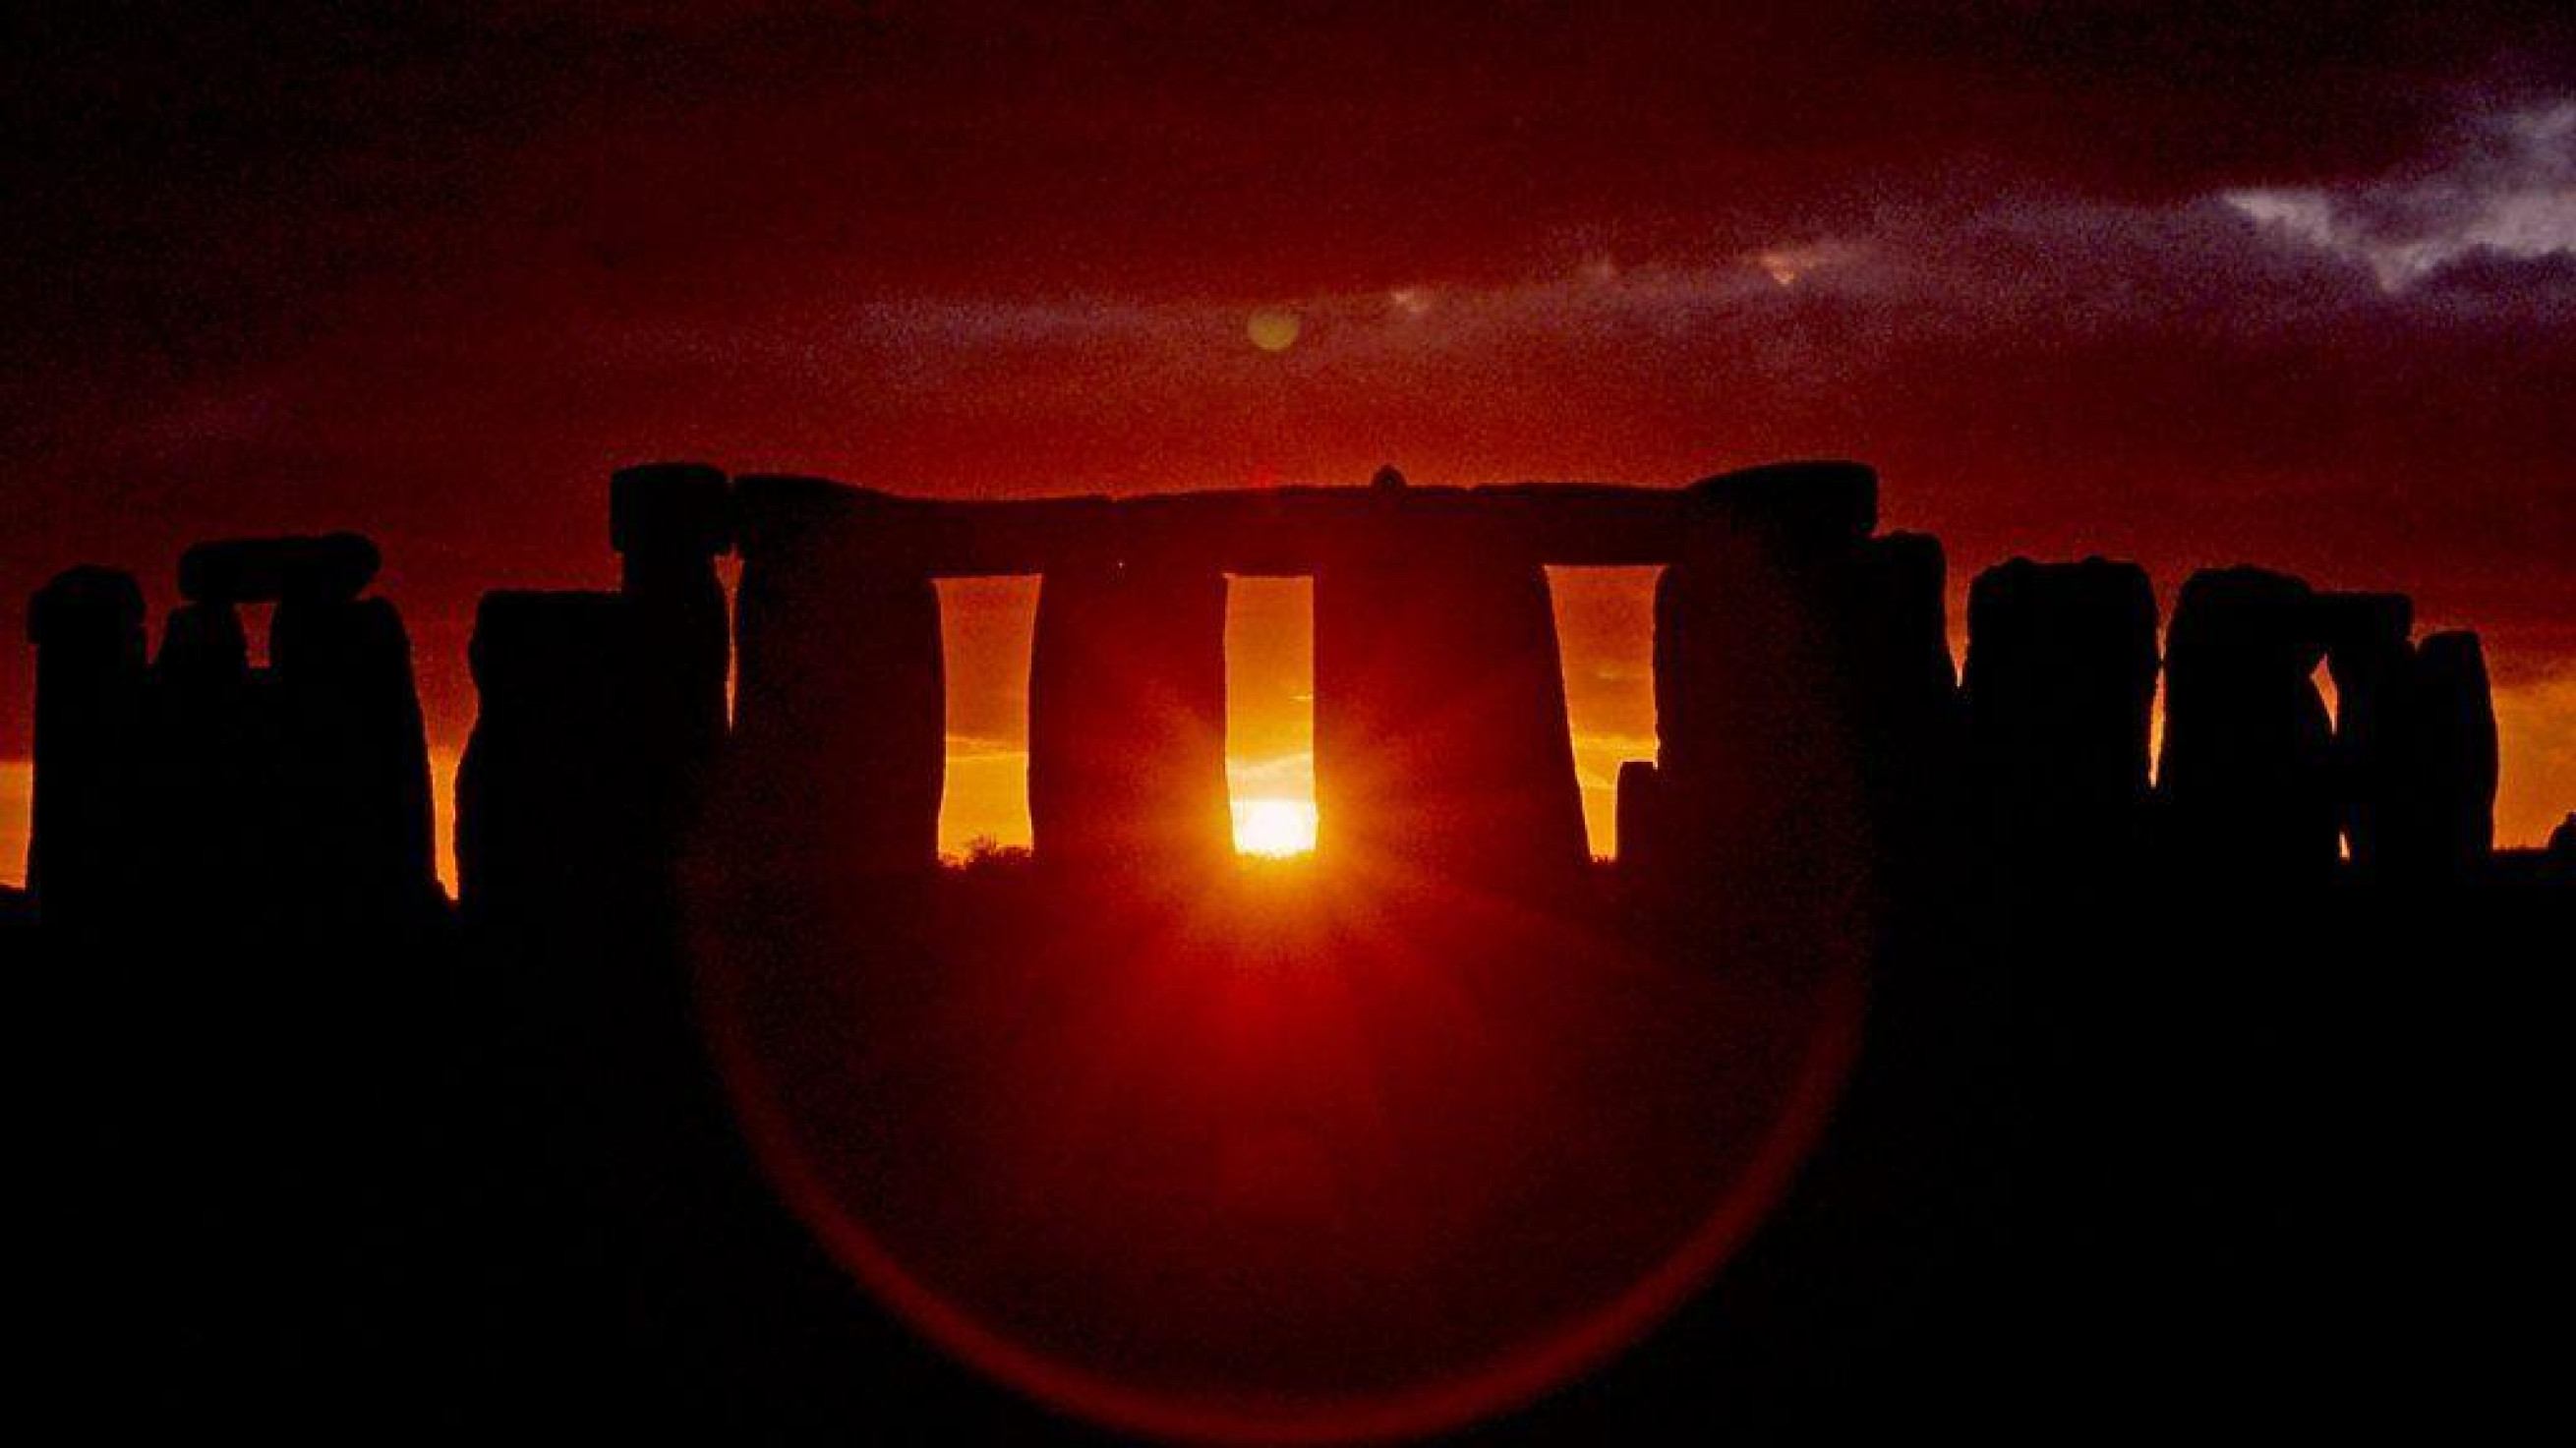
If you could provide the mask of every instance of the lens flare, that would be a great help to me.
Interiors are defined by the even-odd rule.
[[[1280,799],[1257,799],[1235,803],[1232,807],[1234,844],[1239,854],[1278,858],[1310,853],[1316,845],[1317,811],[1313,803]]]

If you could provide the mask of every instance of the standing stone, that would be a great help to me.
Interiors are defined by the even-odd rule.
[[[2104,884],[2126,870],[2135,857],[2149,789],[2150,717],[2158,670],[2155,597],[2145,572],[2133,564],[2093,558],[2070,564],[2042,564],[2019,558],[1985,571],[1972,586],[1962,695],[1969,736],[1970,788],[1987,849],[2005,879],[2024,883],[2089,877]]]
[[[1757,468],[1704,480],[1690,489],[1703,520],[1658,581],[1655,599],[1654,673],[1657,708],[1656,845],[1671,883],[1690,888],[1716,880],[1780,881],[1812,869],[1818,881],[1844,878],[1859,867],[1866,846],[1846,621],[1852,558],[1875,519],[1875,476],[1857,464],[1819,463]]]
[[[304,601],[346,601],[356,598],[374,578],[382,562],[374,543],[362,536],[346,532],[323,535],[216,540],[193,545],[182,556],[179,568],[179,591],[189,602],[223,604],[283,601],[292,598]]]
[[[2478,635],[2467,631],[2430,634],[2420,645],[2407,685],[2395,755],[2395,820],[2386,843],[2390,874],[2417,881],[2455,881],[2473,878],[2487,867],[2493,850],[2493,819],[2499,772],[2498,738],[2489,680]]]
[[[1338,870],[1400,886],[1442,881],[1494,886],[1569,877],[1587,862],[1587,850],[1549,589],[1540,566],[1494,556],[1470,533],[1425,520],[1407,527],[1403,489],[1388,488],[1387,538],[1327,560],[1317,571],[1314,604],[1316,781],[1320,854]]]
[[[645,706],[683,763],[704,764],[725,732],[731,641],[724,588],[714,562],[732,548],[732,498],[725,473],[699,464],[655,464],[621,469],[611,479],[611,539],[622,560],[622,590],[660,663],[642,682],[652,695]]]
[[[479,707],[457,780],[456,847],[460,905],[476,921],[526,922],[610,904],[649,868],[635,857],[646,840],[632,719],[636,645],[632,614],[616,594],[497,591],[482,598],[468,652]]]
[[[2383,593],[2324,593],[2316,600],[2329,674],[2335,684],[2334,737],[2335,781],[2340,817],[2354,868],[2375,875],[2384,865],[2397,777],[2392,716],[2400,707],[2414,653],[2408,641],[2413,609],[2406,595]]]
[[[1616,858],[1623,871],[1634,874],[1653,870],[1661,854],[1659,841],[1662,826],[1658,810],[1657,789],[1660,781],[1654,761],[1628,760],[1621,763],[1616,780]]]
[[[437,896],[429,766],[407,635],[395,607],[387,600],[317,601],[289,598],[272,618],[270,656],[276,691],[284,781],[285,845],[299,888],[321,911],[391,923],[422,918]]]
[[[147,857],[153,880],[150,891],[175,920],[196,920],[200,930],[268,911],[276,884],[273,776],[275,758],[264,679],[255,679],[249,667],[247,643],[239,613],[227,602],[185,604],[169,613],[152,669],[147,716]]]
[[[921,870],[935,865],[945,754],[945,701],[939,602],[930,577],[867,550],[867,511],[817,511],[808,504],[836,491],[803,479],[757,477],[742,480],[736,494],[742,527],[733,802],[737,822],[757,832],[756,844],[779,866],[802,875]]]
[[[1851,555],[1838,624],[1841,670],[1850,689],[1848,705],[1882,866],[1929,889],[1932,875],[1954,852],[1946,847],[1947,832],[1962,798],[1962,729],[1958,685],[1946,624],[1946,562],[1939,540],[1922,534],[1897,534],[1864,541]]]
[[[2338,826],[2329,716],[2312,678],[2326,651],[2314,595],[2304,582],[2284,575],[2243,567],[2197,572],[2182,588],[2169,638],[2165,737],[2158,786],[2168,803],[2178,864],[2191,871],[2242,883],[2322,880],[2334,867]]]
[[[143,600],[131,575],[98,567],[76,567],[55,577],[31,599],[28,630],[37,651],[32,814],[27,879],[47,923],[83,932],[111,924],[128,905],[139,841],[133,791],[140,759],[146,669]]]
[[[1218,570],[1165,561],[1142,561],[1114,567],[1067,568],[1045,574],[1039,599],[1030,680],[1028,796],[1037,854],[1041,861],[1120,866],[1147,872],[1201,872],[1230,859],[1230,821],[1225,756],[1225,578]]]

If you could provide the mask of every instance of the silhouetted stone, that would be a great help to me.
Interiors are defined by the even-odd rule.
[[[241,618],[228,602],[181,605],[168,615],[151,674],[146,745],[148,789],[144,852],[154,882],[150,892],[179,918],[194,918],[199,935],[218,933],[276,905],[274,771],[276,752],[264,680],[252,676]]]
[[[1225,578],[1213,569],[1153,560],[1115,569],[1069,570],[1046,574],[1040,593],[1030,674],[1028,796],[1036,850],[1046,862],[1115,863],[1154,872],[1203,870],[1230,858],[1230,823],[1225,758]]]
[[[1622,761],[1616,780],[1616,859],[1622,868],[1631,872],[1654,870],[1659,854],[1660,822],[1657,793],[1659,778],[1655,763],[1647,760]]]
[[[651,849],[639,813],[641,774],[631,739],[632,681],[639,652],[632,613],[616,594],[498,591],[483,596],[468,656],[478,695],[478,714],[458,771],[455,842],[460,903],[475,917],[519,919],[607,897],[606,881],[632,881],[644,868],[634,856]]]
[[[1687,494],[1696,510],[1718,515],[1726,527],[1761,534],[1774,544],[1803,554],[1831,549],[1869,537],[1877,524],[1877,478],[1867,465],[1841,460],[1770,464],[1716,475],[1691,484]]]
[[[2327,669],[2335,684],[2334,743],[2337,797],[2350,858],[2357,870],[2376,871],[2382,864],[2396,778],[2391,713],[2400,707],[2411,660],[2412,603],[2405,595],[2386,593],[2322,593],[2316,601],[2319,630],[2325,644]]]
[[[837,873],[923,869],[935,864],[945,749],[944,669],[938,596],[929,578],[871,554],[867,506],[815,513],[800,504],[826,485],[806,478],[742,478],[736,489],[742,571],[739,593],[737,704],[729,785],[739,818],[760,832],[759,846],[785,868]]]
[[[1838,616],[1853,541],[1822,529],[1727,529],[1706,531],[1659,579],[1655,598],[1654,673],[1658,733],[1656,846],[1676,885],[1695,891],[1704,881],[1791,877],[1808,865],[1856,865],[1861,842],[1841,832],[1862,817],[1856,746]]]
[[[183,554],[178,571],[182,597],[201,603],[278,602],[292,597],[316,602],[355,599],[376,576],[381,558],[372,541],[351,532],[326,535],[224,540],[196,544]]]
[[[1969,736],[1970,788],[1992,862],[2008,880],[2103,878],[2125,871],[2137,846],[2149,785],[2150,712],[2157,679],[2156,603],[2146,574],[2134,564],[2094,558],[2071,564],[2042,564],[2019,558],[1985,571],[1972,586],[1962,696]]]
[[[393,604],[381,598],[342,602],[292,597],[280,605],[271,622],[271,670],[275,681],[283,779],[283,840],[299,888],[318,908],[343,917],[416,922],[437,897],[431,788],[423,721],[414,685],[408,637]]]
[[[2169,806],[2178,866],[2253,885],[2280,880],[2320,880],[2334,868],[2338,825],[2329,716],[2312,677],[2326,650],[2314,593],[2298,578],[2242,567],[2198,572],[2182,588],[2168,640],[2166,725],[2157,785]]]
[[[2398,730],[2395,823],[2389,832],[2386,853],[2390,873],[2414,880],[2447,881],[2472,878],[2486,867],[2493,848],[2493,815],[2499,772],[2498,742],[2489,681],[2478,636],[2466,631],[2428,635],[2418,648],[2405,693],[2405,716]]]
[[[1869,792],[1882,865],[1933,889],[1926,871],[1947,863],[1945,841],[1963,794],[1961,706],[1946,624],[1946,561],[1938,540],[1921,534],[1896,534],[1863,542],[1848,563],[1837,626],[1840,669],[1851,690],[1848,705],[1864,785]]]
[[[2576,812],[2570,812],[2552,833],[2547,842],[2545,853],[2549,869],[2561,878],[2576,879]]]
[[[99,567],[78,567],[58,575],[31,598],[27,632],[37,651],[34,721],[34,777],[27,879],[49,924],[84,932],[113,922],[128,906],[135,883],[134,856],[139,847],[133,792],[140,768],[146,663],[142,597],[131,575]]]
[[[656,662],[641,678],[637,727],[651,729],[681,775],[671,807],[677,820],[701,785],[700,777],[725,733],[731,632],[724,589],[714,561],[732,547],[732,501],[729,481],[720,470],[696,464],[656,464],[620,470],[611,480],[611,539],[622,558],[622,588]]]
[[[1315,732],[1319,851],[1343,866],[1393,881],[1441,879],[1491,883],[1565,876],[1585,864],[1587,852],[1549,591],[1540,567],[1492,559],[1473,533],[1398,527],[1318,569],[1314,588]],[[1404,489],[1377,493],[1393,509],[1409,502]]]

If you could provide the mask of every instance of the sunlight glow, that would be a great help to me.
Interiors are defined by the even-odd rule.
[[[1283,799],[1255,799],[1232,803],[1234,846],[1239,854],[1278,858],[1310,853],[1316,847],[1317,811],[1313,802]]]

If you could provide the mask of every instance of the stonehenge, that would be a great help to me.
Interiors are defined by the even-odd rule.
[[[459,785],[459,891],[468,902],[538,896],[579,857],[653,861],[665,887],[710,790],[781,868],[867,875],[920,870],[937,861],[947,716],[937,580],[1015,572],[1042,578],[1030,677],[1029,811],[1041,861],[1181,879],[1229,860],[1223,632],[1229,575],[1314,577],[1319,852],[1355,872],[1504,890],[1576,875],[1589,857],[1546,567],[1654,565],[1656,755],[1618,770],[1622,864],[1674,878],[1861,841],[1819,837],[1863,817],[1883,863],[1956,855],[1952,825],[1967,821],[1995,869],[2057,880],[2127,867],[2153,830],[2211,872],[2316,878],[2336,867],[2419,881],[2463,878],[2493,849],[2494,713],[2475,635],[2410,636],[2413,609],[2401,594],[2320,591],[2258,568],[2207,570],[2184,583],[2162,658],[2154,590],[2134,564],[2008,562],[1975,579],[1964,662],[1952,667],[1942,546],[1927,535],[1877,533],[1876,476],[1860,464],[1815,461],[1742,469],[1671,491],[1572,483],[1417,488],[1388,468],[1368,487],[940,503],[799,477],[664,462],[621,469],[610,481],[609,538],[622,567],[615,593],[492,593],[477,618],[471,663],[482,706]],[[342,534],[210,541],[186,550],[158,652],[146,662],[142,593],[124,574],[74,568],[33,599],[39,769],[30,869],[41,908],[71,921],[141,878],[211,907],[295,875],[329,898],[393,908],[434,895],[427,757],[407,638],[391,603],[365,595],[382,562],[368,539]],[[268,661],[254,668],[240,610],[273,603]],[[2168,716],[2160,763],[2147,757],[2160,673]],[[2313,678],[2321,663],[2336,685],[2330,714]],[[731,603],[719,563],[741,562]]]

